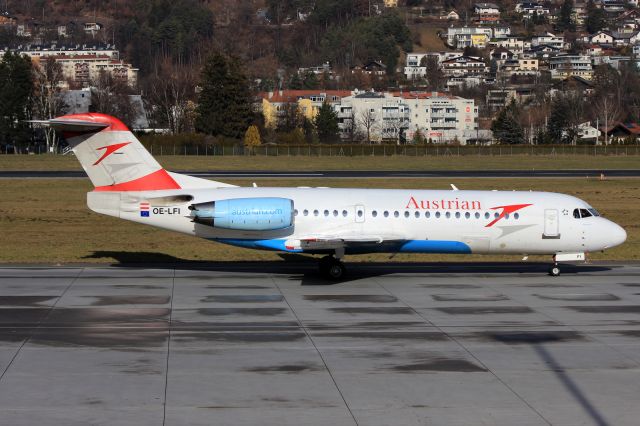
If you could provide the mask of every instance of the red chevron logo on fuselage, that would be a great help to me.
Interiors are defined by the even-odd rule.
[[[100,147],[96,149],[99,150],[105,149],[105,151],[101,157],[93,164],[94,166],[99,164],[100,163],[106,158],[118,150],[131,143],[132,142],[123,142],[125,143],[120,143],[112,145]]]
[[[492,210],[503,209],[499,216],[484,227],[490,227],[502,219],[507,215],[529,206],[533,204],[517,204],[513,205],[499,206],[491,208]]]

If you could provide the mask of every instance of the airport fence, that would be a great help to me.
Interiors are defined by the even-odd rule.
[[[146,146],[152,155],[217,156],[259,156],[334,157],[379,156],[408,156],[412,157],[429,156],[441,157],[452,156],[578,156],[635,156],[640,155],[640,145],[612,145],[606,146],[584,145],[571,146],[567,145],[508,145],[474,146],[418,145],[350,145],[264,145],[249,149],[239,145],[160,145],[150,144]]]

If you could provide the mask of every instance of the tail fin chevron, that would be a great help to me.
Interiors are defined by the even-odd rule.
[[[69,115],[49,120],[46,124],[57,130],[61,131],[71,146],[73,151],[95,187],[95,191],[138,191],[176,189],[180,189],[180,185],[176,181],[149,153],[128,128],[118,119],[107,115],[95,113]]]

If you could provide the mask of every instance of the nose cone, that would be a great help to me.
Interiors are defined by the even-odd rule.
[[[608,248],[614,247],[620,245],[626,241],[627,235],[626,231],[620,226],[612,222],[609,225],[607,238],[608,242],[607,247]]]

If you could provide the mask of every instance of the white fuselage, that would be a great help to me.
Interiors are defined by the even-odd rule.
[[[88,194],[88,205],[92,210],[129,220],[225,243],[254,248],[284,251],[324,252],[320,246],[305,246],[301,241],[320,239],[345,239],[345,253],[388,252],[496,253],[539,254],[580,253],[603,250],[621,244],[626,238],[626,232],[614,223],[601,217],[585,202],[575,197],[556,193],[538,192],[411,190],[305,188],[254,188],[230,187],[211,189],[195,189],[108,193],[92,192]],[[278,197],[292,199],[295,210],[294,226],[276,231],[237,231],[194,223],[189,208],[192,204],[231,199]],[[166,196],[187,195],[192,198],[187,202],[166,202]],[[348,245],[349,241],[360,238],[379,243]],[[139,204],[148,202],[148,216],[141,216]],[[592,217],[582,217],[575,210],[593,211]]]

